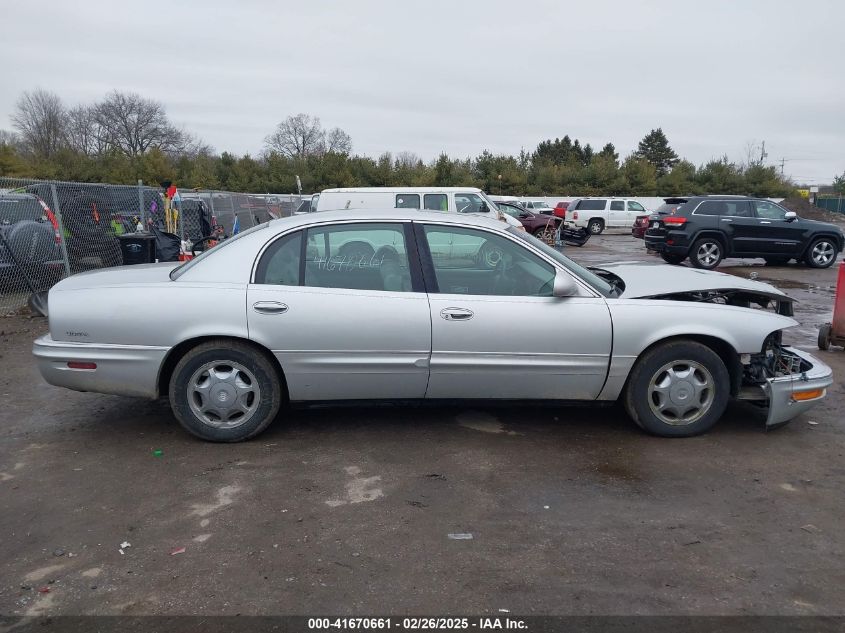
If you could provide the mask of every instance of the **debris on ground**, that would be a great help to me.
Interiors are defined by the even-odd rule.
[[[50,592],[50,587],[46,586],[43,586],[38,589],[38,593],[45,594]]]
[[[820,533],[820,529],[814,525],[812,524],[806,524],[808,525],[801,526],[801,529],[809,533],[814,534]]]
[[[152,451],[152,455],[155,457],[159,457],[163,456],[163,450],[161,449],[155,449]]]
[[[171,556],[180,554],[185,553],[186,549],[185,547],[180,547],[173,549],[170,553]]]
[[[52,554],[56,557],[60,557],[64,555],[65,551],[61,548],[57,548],[53,550]]]
[[[470,533],[450,533],[447,538],[454,540],[472,540],[474,536]]]
[[[129,541],[125,541],[120,544],[119,548],[119,552],[122,556],[123,555],[125,554],[124,550],[130,547],[131,547],[131,543],[127,542]]]
[[[811,420],[807,422],[809,423],[807,424],[814,426],[820,424],[816,421]]]

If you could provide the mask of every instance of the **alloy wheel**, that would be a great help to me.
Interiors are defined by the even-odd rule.
[[[830,242],[824,241],[820,241],[812,248],[811,257],[816,264],[821,267],[827,266],[835,256],[836,252],[834,246]]]
[[[714,266],[719,260],[721,256],[720,246],[714,242],[705,242],[699,246],[696,256],[699,262],[705,266],[708,267]]]

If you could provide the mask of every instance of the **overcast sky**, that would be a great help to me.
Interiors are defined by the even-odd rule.
[[[610,140],[624,157],[651,128],[662,126],[676,152],[696,163],[726,154],[733,160],[744,160],[746,143],[765,140],[771,165],[786,157],[785,171],[799,181],[827,182],[845,170],[845,6],[841,0],[717,0],[544,2],[532,0],[439,1],[264,2],[192,0],[159,2],[2,0],[0,128],[11,128],[9,117],[20,92],[40,86],[58,93],[68,105],[92,101],[113,89],[133,91],[164,102],[172,119],[220,151],[259,154],[265,137],[285,116],[302,112],[319,116],[326,127],[340,126],[352,136],[355,153],[375,156],[383,152],[412,151],[429,160],[444,151],[453,156],[532,151],[540,140],[568,134],[598,148]]]

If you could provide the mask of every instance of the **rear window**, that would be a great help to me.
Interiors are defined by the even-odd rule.
[[[671,215],[676,213],[684,205],[681,203],[666,203],[657,207],[655,213],[666,215]]]
[[[25,220],[38,221],[44,217],[44,211],[35,198],[6,198],[0,200],[0,224],[7,225],[14,224]]]
[[[582,200],[578,203],[577,210],[604,210],[606,205],[606,200]]]

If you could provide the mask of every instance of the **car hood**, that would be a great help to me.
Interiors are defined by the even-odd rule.
[[[595,272],[603,271],[620,277],[624,284],[623,298],[639,298],[654,297],[681,292],[693,292],[717,290],[743,290],[780,298],[786,296],[783,292],[769,284],[724,273],[689,268],[682,266],[660,265],[637,263],[619,263],[590,268]]]
[[[74,274],[58,283],[53,289],[57,291],[73,290],[83,288],[95,288],[107,286],[118,286],[164,282],[169,280],[169,273],[181,262],[165,262],[161,263],[133,265],[101,269]]]

